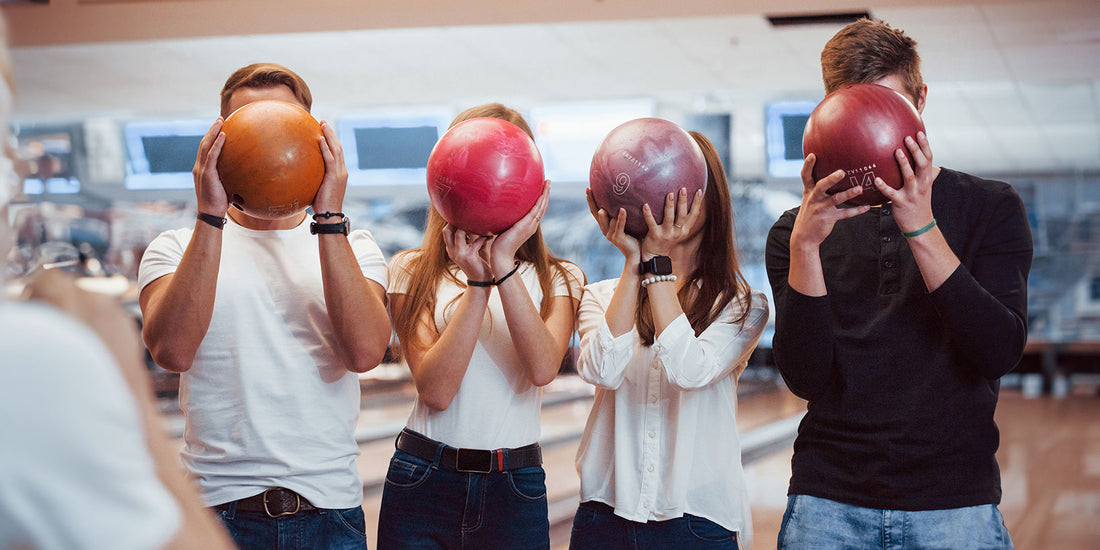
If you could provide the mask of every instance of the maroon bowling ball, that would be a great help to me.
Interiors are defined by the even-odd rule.
[[[449,224],[476,235],[493,235],[508,229],[530,211],[542,193],[544,178],[542,157],[533,140],[518,126],[499,118],[479,117],[460,122],[444,133],[431,152],[427,163],[427,186],[432,205]]]
[[[875,84],[856,84],[841,88],[827,95],[811,114],[806,125],[803,138],[803,155],[815,154],[816,160],[813,170],[813,180],[817,181],[840,169],[845,171],[846,178],[826,192],[833,194],[859,185],[863,186],[863,192],[847,202],[849,206],[876,205],[887,201],[886,197],[874,187],[874,179],[879,176],[891,187],[899,190],[903,185],[902,175],[894,154],[895,149],[901,148],[912,166],[913,160],[904,142],[905,136],[916,136],[918,131],[924,131],[924,125],[918,112],[910,101],[903,95],[890,88]]]
[[[685,131],[672,122],[657,118],[639,118],[625,123],[615,128],[605,137],[593,156],[590,171],[590,186],[595,204],[614,218],[622,207],[627,212],[626,233],[637,238],[643,238],[648,231],[641,206],[648,203],[658,224],[663,222],[665,198],[670,193],[674,193],[685,187],[691,200],[697,190],[705,190],[707,182],[707,168],[705,159],[695,140]]]

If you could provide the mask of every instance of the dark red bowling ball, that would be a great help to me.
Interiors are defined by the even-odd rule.
[[[260,100],[245,105],[233,112],[221,126],[226,138],[217,164],[218,173],[232,205],[252,216],[265,219],[280,219],[299,213],[312,204],[325,173],[324,161],[318,141],[323,135],[320,125],[306,109],[292,103],[275,100]]]
[[[841,88],[827,95],[811,114],[806,125],[803,138],[803,155],[815,154],[816,160],[813,170],[813,177],[816,182],[839,169],[846,171],[846,178],[827,191],[832,194],[860,185],[863,189],[862,193],[846,203],[851,206],[880,204],[888,200],[874,186],[874,177],[881,177],[887,185],[899,190],[904,184],[894,153],[896,149],[901,148],[912,166],[912,158],[903,140],[907,136],[915,137],[918,131],[924,131],[924,125],[914,105],[903,95],[890,88],[875,84],[856,84]]]
[[[657,118],[639,118],[625,123],[615,128],[605,137],[593,156],[590,171],[590,186],[595,204],[614,218],[622,207],[627,213],[626,233],[640,239],[648,232],[641,206],[648,203],[658,224],[663,222],[665,197],[685,187],[691,200],[697,190],[705,190],[707,182],[707,168],[705,159],[695,140],[684,130],[672,122]]]
[[[427,186],[432,205],[449,224],[476,235],[493,235],[505,231],[530,211],[542,193],[544,178],[542,157],[533,140],[518,126],[499,118],[479,117],[464,121],[450,128],[437,142],[429,156],[427,167]]]

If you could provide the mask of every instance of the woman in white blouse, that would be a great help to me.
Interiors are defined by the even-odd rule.
[[[703,135],[692,132],[708,163],[708,190],[689,198],[685,190],[665,198],[663,224],[657,225],[647,204],[643,212],[650,230],[639,240],[624,233],[626,212],[621,209],[614,218],[594,205],[589,191],[589,205],[606,238],[624,254],[622,277],[588,285],[579,310],[581,349],[578,369],[582,378],[596,386],[595,400],[576,459],[581,481],[581,502],[574,520],[570,550],[634,548],[737,548],[737,536],[746,537],[751,527],[736,425],[736,383],[769,318],[766,297],[746,284],[737,262],[730,197],[723,168],[713,145]]]

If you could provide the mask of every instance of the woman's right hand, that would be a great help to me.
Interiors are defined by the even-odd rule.
[[[219,116],[201,140],[195,164],[192,171],[194,180],[197,199],[197,212],[221,217],[225,216],[229,206],[228,196],[217,172],[217,163],[226,137],[221,131],[224,120]]]
[[[448,255],[463,272],[468,280],[483,281],[489,281],[493,280],[492,271],[486,259],[487,254],[484,249],[490,242],[490,237],[475,235],[447,224],[442,232]]]
[[[620,208],[616,216],[612,219],[606,211],[596,205],[591,189],[588,188],[586,194],[589,210],[598,223],[602,234],[617,248],[622,252],[628,263],[635,264],[640,263],[640,244],[639,240],[625,232],[627,214],[624,208]]]

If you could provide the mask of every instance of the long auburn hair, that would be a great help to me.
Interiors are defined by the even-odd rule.
[[[708,138],[697,132],[689,132],[702,151],[707,165],[708,179],[704,199],[705,216],[701,243],[696,253],[695,268],[678,291],[678,298],[696,335],[700,335],[714,320],[731,300],[737,300],[742,306],[740,316],[734,321],[742,325],[748,314],[751,291],[740,270],[737,255],[731,200],[725,172],[718,153]],[[654,343],[655,331],[648,293],[639,287],[635,318],[636,329],[646,347]]]
[[[448,255],[443,238],[443,231],[447,223],[434,207],[429,205],[425,231],[422,244],[419,248],[399,252],[391,263],[397,264],[397,259],[407,260],[404,273],[392,273],[393,278],[408,277],[406,298],[400,307],[391,312],[394,331],[398,338],[398,353],[408,345],[422,350],[428,343],[418,341],[416,327],[424,314],[434,323],[438,287],[445,278],[463,288],[466,283],[458,279],[451,269],[454,264]],[[544,321],[550,314],[554,276],[559,276],[571,284],[576,277],[564,266],[567,262],[552,255],[543,238],[540,227],[516,252],[517,259],[534,264],[542,294],[539,310]],[[466,109],[451,122],[450,127],[471,118],[486,117],[498,118],[515,124],[533,139],[533,134],[523,117],[516,111],[498,103],[491,103]],[[573,285],[568,284],[569,297],[573,298]]]

